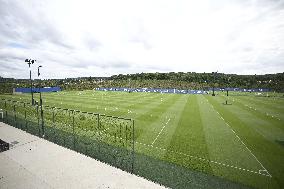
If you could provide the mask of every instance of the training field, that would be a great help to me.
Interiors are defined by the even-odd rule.
[[[64,91],[56,93],[43,93],[43,104],[53,106],[124,117],[135,119],[135,151],[151,156],[155,158],[177,164],[181,166],[224,178],[236,182],[256,188],[284,188],[284,101],[283,94],[278,94],[278,97],[257,96],[253,93],[229,93],[230,97],[225,96],[226,92],[218,92],[217,96],[205,95],[196,95],[174,94],[110,92],[94,91]],[[0,95],[1,98],[30,101],[30,94],[22,94],[20,95]],[[228,105],[224,104],[227,99]]]

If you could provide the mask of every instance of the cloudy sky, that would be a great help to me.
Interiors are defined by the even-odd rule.
[[[37,63],[33,65],[34,78],[37,66],[42,65],[42,78],[59,78],[89,76],[108,76],[121,73],[162,72],[209,72],[216,71],[226,73],[249,74],[259,74],[284,72],[284,0],[153,0],[50,0],[0,0],[0,77],[29,78],[28,65],[23,61],[27,58],[36,59]]]

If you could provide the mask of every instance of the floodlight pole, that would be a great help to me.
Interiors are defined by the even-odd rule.
[[[32,87],[32,82],[31,75],[31,71],[30,64],[32,63],[27,63],[29,64],[30,78],[30,86],[32,99],[32,105],[34,105],[34,101]]]
[[[39,87],[40,101],[40,105],[41,119],[42,134],[43,139],[45,136],[44,123],[43,114],[43,110],[42,106],[43,106],[42,102],[41,87],[41,81],[39,81]],[[41,66],[42,65],[38,66],[38,79],[40,75],[40,73],[39,68],[43,67]]]
[[[41,82],[39,82],[39,86],[40,100],[40,106],[42,106],[42,102],[41,93]],[[40,66],[42,65],[38,66],[38,79],[40,75],[39,68],[43,66]]]
[[[228,79],[227,85],[227,89],[226,93],[227,91],[227,96],[229,96],[229,88],[230,84],[229,86],[230,80],[230,76]]]
[[[213,78],[213,92],[212,96],[215,96],[215,92],[214,94],[215,90],[215,78],[218,71],[216,72],[212,72],[214,80]]]
[[[31,102],[33,106],[34,104],[34,99],[33,94],[32,83],[31,74],[32,76],[31,71],[31,64],[34,64],[36,60],[26,59],[25,58],[25,62],[27,62],[29,66],[30,76],[30,86],[31,90],[32,102]]]

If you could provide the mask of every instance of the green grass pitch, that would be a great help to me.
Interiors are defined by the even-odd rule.
[[[218,92],[217,96],[213,97],[209,95],[194,95],[146,93],[106,92],[92,91],[64,91],[56,93],[43,93],[44,105],[75,109],[91,112],[131,118],[135,119],[135,150],[150,156],[213,175],[218,176],[256,188],[284,188],[284,98],[278,97],[258,97],[253,94],[245,93],[232,93],[227,97],[225,92]],[[30,101],[30,93],[20,95],[1,95],[2,98],[12,99],[23,101]],[[226,99],[230,105],[224,105]]]

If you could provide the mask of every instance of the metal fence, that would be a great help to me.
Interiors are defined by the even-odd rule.
[[[37,136],[44,138],[50,141],[94,158],[129,172],[133,172],[134,166],[134,120],[125,118],[110,116],[106,115],[56,107],[34,105],[34,106],[29,103],[4,99],[0,99],[0,108],[4,112],[3,121],[15,127]]]
[[[154,182],[164,185],[171,188],[237,188],[247,188],[246,186],[226,180],[226,179],[203,173],[196,170],[195,165],[202,163],[191,157],[187,157],[182,164],[175,163],[176,154],[167,150],[168,158],[162,158],[165,151],[162,149],[136,142],[134,132],[134,120],[99,114],[61,108],[56,107],[32,105],[30,103],[1,99],[0,102],[0,109],[3,109],[4,118],[3,121],[18,128],[68,148],[119,168],[126,171],[143,177]],[[171,155],[173,160],[169,161]],[[136,147],[134,152],[134,143]]]

